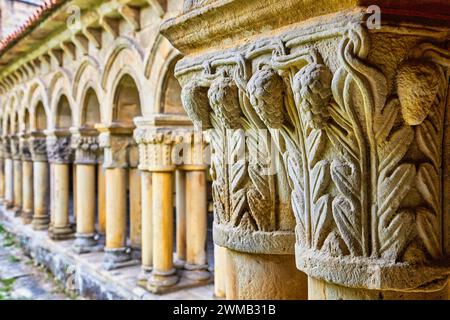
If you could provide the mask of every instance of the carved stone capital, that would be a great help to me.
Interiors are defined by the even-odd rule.
[[[21,153],[20,140],[19,136],[15,135],[11,135],[10,138],[11,158],[14,160],[21,160]]]
[[[42,134],[35,132],[37,133],[32,133],[28,140],[30,153],[31,153],[31,159],[34,161],[39,161],[43,162],[47,161],[47,146],[46,137]]]
[[[121,168],[136,167],[138,159],[136,143],[134,141],[132,135],[132,129],[128,128],[119,130],[112,128],[102,128],[98,137],[99,147],[103,149],[103,164],[104,168]]]
[[[31,161],[32,159],[32,157],[30,149],[30,144],[29,139],[31,138],[27,135],[25,134],[20,137],[21,161]]]
[[[70,132],[65,132],[53,131],[47,133],[46,143],[48,163],[67,164],[73,162],[73,151],[71,147],[71,139]]]
[[[211,168],[215,214],[214,237],[216,244],[240,251],[260,253],[292,253],[295,249],[297,268],[318,279],[348,287],[398,291],[439,290],[445,285],[450,271],[449,139],[448,112],[450,61],[449,42],[441,37],[441,29],[423,29],[419,26],[400,28],[387,21],[378,32],[366,29],[363,14],[355,12],[351,15],[311,21],[306,25],[292,27],[228,50],[183,58],[176,66],[176,75],[182,86],[182,103],[192,121],[210,129],[212,151]],[[273,164],[276,170],[269,174],[263,169]],[[260,139],[258,133],[262,130],[268,132],[268,137]],[[272,159],[265,163],[257,159]]]
[[[4,135],[3,137],[2,135],[3,151],[3,155],[5,159],[11,159],[11,148],[10,137],[6,135]]]
[[[74,164],[95,164],[99,162],[99,156],[101,152],[97,130],[76,130],[71,130],[72,134],[71,145],[75,152],[75,157]]]
[[[139,149],[139,169],[143,170],[160,172],[163,171],[171,171],[175,170],[175,166],[172,155],[172,149],[175,143],[181,142],[181,137],[177,137],[175,132],[170,129],[160,128],[137,128],[134,132],[134,137]]]

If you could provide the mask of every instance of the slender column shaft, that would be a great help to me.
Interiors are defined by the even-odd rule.
[[[101,164],[99,164],[98,167],[98,172],[97,176],[98,182],[98,232],[103,235],[105,234],[106,226],[106,205],[105,178],[105,170]]]
[[[145,284],[148,279],[149,274],[153,267],[153,230],[152,201],[152,174],[147,171],[141,171],[141,178],[142,184],[141,188],[142,196],[142,245],[141,249],[142,269],[141,275],[139,277],[139,281]]]
[[[74,244],[74,250],[79,253],[83,253],[92,251],[96,245],[95,234],[95,193],[96,173],[96,169],[95,165],[89,164],[77,164],[76,167],[76,190],[77,197],[75,198],[77,211],[76,220],[76,240]]]
[[[76,177],[77,195],[76,199],[77,215],[77,233],[92,234],[95,232],[95,165],[84,165],[80,164],[75,166],[77,171]]]
[[[72,200],[73,210],[74,220],[77,221],[77,211],[78,213],[77,206],[77,196],[78,192],[77,187],[77,167],[76,165],[72,165]]]
[[[13,160],[14,174],[14,205],[14,209],[20,211],[22,208],[22,161],[20,160]]]
[[[14,200],[14,183],[13,164],[13,160],[11,159],[5,159],[5,198],[7,207],[10,208],[13,206]]]
[[[5,164],[4,159],[0,159],[0,199],[5,199]]]
[[[60,164],[52,163],[53,177],[53,185],[54,189],[52,193],[52,208],[54,211],[52,214],[52,228],[51,237],[57,240],[69,238],[72,234],[72,229],[70,225],[69,214],[69,164]]]
[[[23,192],[23,219],[25,223],[30,223],[32,219],[33,215],[33,161],[22,161],[22,174],[23,182],[22,180]]]
[[[106,194],[106,249],[123,249],[126,245],[126,217],[127,213],[126,208],[126,169],[120,168],[108,168],[105,172]]]
[[[210,273],[208,269],[206,253],[207,219],[206,177],[205,171],[186,171],[186,207],[187,217],[186,221],[187,257],[185,268],[189,271],[185,274],[191,279],[199,281],[204,281],[210,279]]]
[[[153,271],[149,283],[149,288],[159,288],[173,285],[178,281],[173,264],[173,209],[172,198],[173,194],[172,179],[172,172],[152,172],[153,208]]]
[[[225,287],[226,265],[226,248],[214,244],[214,293],[216,297],[223,298],[225,297]]]
[[[33,203],[34,211],[33,219],[32,223],[35,230],[43,230],[48,228],[49,220],[48,204],[47,204],[49,197],[49,180],[48,163],[43,161],[33,161],[33,183],[34,205]]]
[[[141,244],[142,239],[141,232],[141,219],[142,215],[141,202],[141,182],[140,171],[135,168],[129,168],[129,180],[130,216],[130,237],[131,247],[133,251],[136,258],[139,258],[140,254]]]
[[[176,260],[176,264],[182,267],[186,260],[186,172],[182,170],[176,170]]]

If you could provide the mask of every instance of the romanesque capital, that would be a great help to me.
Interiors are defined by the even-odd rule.
[[[195,125],[210,130],[212,152],[211,167],[215,214],[214,239],[216,244],[237,250],[251,252],[290,253],[295,249],[297,267],[312,277],[348,287],[399,291],[438,290],[446,285],[450,262],[449,149],[448,105],[450,54],[449,43],[442,39],[439,29],[420,32],[417,26],[394,28],[387,26],[375,31],[366,29],[363,13],[313,21],[305,26],[296,26],[231,49],[182,59],[176,66],[176,75],[182,85],[182,99],[184,107]]]
[[[172,149],[175,143],[181,142],[181,137],[176,135],[176,132],[170,129],[162,128],[137,128],[134,132],[134,139],[138,145],[139,155],[139,169],[142,170],[160,172],[171,171],[175,170],[175,164],[172,155]]]
[[[49,163],[63,164],[67,164],[73,162],[73,151],[71,147],[71,136],[69,131],[65,130],[50,130],[45,134],[47,135],[46,140],[47,157]]]
[[[3,157],[6,159],[11,159],[11,147],[10,138],[8,135],[4,135],[2,136],[3,150]]]
[[[137,152],[137,148],[132,136],[132,128],[102,127],[98,127],[100,133],[98,137],[99,147],[103,149],[103,168],[121,168],[136,167],[138,159]]]
[[[47,161],[47,145],[46,138],[44,134],[39,132],[32,132],[28,140],[29,148],[31,155],[31,159],[34,161],[38,161],[42,162]]]
[[[10,135],[9,141],[10,141],[11,158],[14,160],[21,160],[21,151],[20,140],[19,135],[14,135]]]
[[[28,134],[22,133],[24,134],[21,134],[19,142],[20,144],[21,156],[21,160],[24,161],[31,161],[32,159],[32,157],[30,149],[30,138]]]
[[[80,129],[74,128],[73,130],[71,129],[72,136],[71,141],[71,146],[75,153],[75,157],[74,164],[95,164],[99,163],[99,157],[101,152],[98,135],[98,131],[94,129]]]

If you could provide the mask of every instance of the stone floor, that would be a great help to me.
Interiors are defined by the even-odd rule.
[[[16,239],[5,231],[0,224],[0,300],[17,300],[21,299],[32,300],[65,300],[73,298],[63,292],[62,288],[51,276],[47,271],[42,268],[37,267],[32,260],[24,254],[18,244]]]
[[[161,300],[169,299],[178,300],[204,300],[213,299],[213,284],[205,285],[177,290],[163,294],[154,294],[137,285],[137,277],[140,271],[140,264],[110,271],[103,270],[101,266],[103,254],[102,252],[77,255],[71,249],[74,240],[56,241],[49,239],[45,231],[34,231],[30,225],[24,225],[20,218],[14,217],[14,213],[0,206],[0,222],[6,230],[14,235],[23,251],[28,255],[33,257],[34,263],[45,267],[67,291],[87,298],[98,299],[110,299],[114,300],[125,299],[136,300],[134,299]],[[0,271],[9,260],[8,256],[0,261]],[[208,243],[208,252],[209,260],[212,260],[212,244]],[[212,272],[213,267],[211,262],[210,268]]]

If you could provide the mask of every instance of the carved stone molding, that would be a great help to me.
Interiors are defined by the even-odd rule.
[[[71,146],[74,150],[75,154],[74,164],[94,164],[99,163],[99,156],[101,152],[97,130],[71,130],[72,133]]]
[[[216,244],[240,251],[260,253],[293,253],[295,244],[297,267],[312,277],[349,287],[385,290],[435,290],[445,285],[450,269],[448,182],[449,163],[443,155],[448,155],[448,107],[450,52],[438,29],[419,32],[416,27],[394,28],[389,26],[379,31],[366,30],[363,23],[348,17],[339,17],[334,20],[320,20],[320,24],[292,28],[277,35],[256,40],[232,49],[183,59],[177,64],[176,75],[182,85],[182,99],[184,107],[195,124],[209,130],[212,148],[211,171],[215,212],[214,237]],[[269,174],[263,169],[274,164],[277,170]],[[268,131],[268,137],[261,139],[256,132]],[[251,159],[269,159],[269,163],[257,161]],[[236,157],[243,150],[246,157]]]
[[[71,147],[71,138],[70,133],[66,132],[52,132],[47,134],[46,143],[48,163],[67,164],[73,162],[73,151]]]
[[[99,147],[103,149],[103,168],[121,168],[136,167],[138,162],[137,147],[132,135],[132,128],[109,128],[103,127],[99,129],[100,133],[98,137]]]

